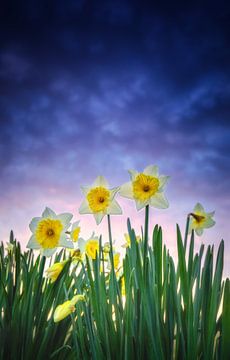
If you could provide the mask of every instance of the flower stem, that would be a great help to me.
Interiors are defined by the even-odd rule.
[[[114,273],[114,265],[113,252],[112,241],[112,237],[111,224],[110,215],[107,215],[108,223],[108,230],[109,236],[110,252],[109,250],[111,264],[112,270],[113,275]]]
[[[190,214],[188,214],[186,224],[185,232],[184,243],[184,247],[186,253],[187,242],[188,234],[189,227],[190,215]]]
[[[146,205],[145,210],[145,220],[144,237],[144,250],[143,255],[144,259],[143,260],[144,268],[144,272],[145,274],[146,266],[146,262],[148,247],[148,235],[149,219],[149,205]]]

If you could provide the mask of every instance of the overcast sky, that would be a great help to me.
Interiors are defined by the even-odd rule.
[[[230,127],[230,34],[229,30],[230,8],[225,2],[216,2],[216,6],[192,7],[165,5],[151,6],[144,2],[130,1],[48,1],[7,2],[1,9],[0,86],[0,237],[7,241],[10,229],[14,230],[17,239],[26,245],[30,232],[27,226],[32,217],[40,215],[46,205],[58,212],[72,211],[76,220],[81,219],[83,236],[87,237],[94,230],[107,236],[105,223],[97,227],[91,216],[79,216],[78,209],[82,199],[80,185],[91,184],[98,174],[106,176],[112,186],[117,186],[129,180],[127,170],[131,168],[141,171],[148,164],[158,164],[161,173],[172,176],[165,194],[170,202],[169,210],[151,210],[151,224],[158,222],[164,226],[165,241],[173,253],[175,249],[175,223],[179,222],[183,230],[186,216],[199,200],[208,211],[216,210],[216,226],[206,231],[202,239],[196,239],[197,246],[202,242],[218,245],[222,237],[226,243],[226,267],[230,274],[230,250],[229,227],[230,201],[229,179]],[[125,215],[114,219],[114,235],[118,242],[122,242],[127,215],[132,217],[134,226],[139,233],[143,220],[144,212],[137,213],[132,201],[120,200]]]

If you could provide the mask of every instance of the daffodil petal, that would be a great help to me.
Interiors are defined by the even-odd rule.
[[[119,194],[124,197],[128,198],[133,199],[133,189],[132,182],[128,182],[124,184],[120,187]]]
[[[195,229],[196,234],[199,236],[201,236],[203,233],[203,229],[202,228],[199,228]]]
[[[33,218],[29,225],[30,230],[34,233],[36,230],[37,226],[39,222],[42,218],[43,217],[37,217]]]
[[[205,222],[204,221],[204,226],[205,228],[209,228],[215,225],[216,222],[212,219],[211,218],[207,218]]]
[[[117,215],[115,214],[119,215],[122,214],[122,210],[120,206],[116,200],[113,200],[109,206],[107,210],[108,212],[108,214],[112,214]]]
[[[138,211],[145,207],[147,204],[148,206],[148,201],[143,201],[135,200],[136,206],[136,208]]]
[[[164,187],[167,183],[170,177],[171,176],[165,176],[161,175],[158,179],[159,179],[159,191],[162,191]]]
[[[194,213],[198,212],[199,213],[204,213],[204,209],[202,205],[199,203],[197,203],[194,208],[193,211]]]
[[[82,253],[85,251],[86,242],[83,238],[79,238],[78,241],[78,247]]]
[[[168,201],[165,197],[163,193],[157,193],[152,197],[151,197],[150,201],[150,205],[157,208],[161,209],[165,209],[169,207],[169,205]]]
[[[134,181],[136,177],[138,174],[139,173],[135,170],[131,170],[133,169],[127,171],[129,172],[131,179],[131,181]]]
[[[61,214],[60,214],[56,217],[59,219],[60,219],[64,226],[64,227],[68,226],[73,217],[73,215],[69,213],[63,213]]]
[[[95,213],[93,214],[97,224],[98,226],[100,224],[102,220],[105,215],[103,212],[97,212],[99,213]]]
[[[49,257],[53,255],[55,253],[56,249],[57,248],[52,248],[50,249],[41,249],[41,255],[44,256]]]
[[[120,187],[114,187],[116,188],[112,188],[110,191],[110,200],[112,201],[113,200],[115,196],[118,192],[120,189]]]
[[[67,240],[66,235],[64,234],[62,235],[61,235],[59,243],[59,247],[60,246],[68,248],[74,248],[74,246],[72,242]]]
[[[46,218],[55,219],[57,218],[57,216],[53,210],[47,207],[46,207],[43,213],[42,212],[42,217]]]
[[[84,195],[87,196],[87,195],[91,188],[90,186],[81,186],[81,189]]]
[[[158,177],[158,166],[154,165],[150,165],[146,167],[143,172],[144,174],[156,177]]]
[[[36,241],[36,239],[35,235],[32,235],[29,240],[28,245],[27,243],[27,248],[35,249],[39,249],[41,248],[40,244]]]
[[[91,214],[92,212],[88,204],[87,200],[84,200],[81,205],[79,209],[79,213],[82,214]]]
[[[109,187],[109,185],[106,179],[104,179],[106,178],[102,176],[98,176],[95,180],[92,186],[93,187],[101,187],[99,186],[107,188]]]

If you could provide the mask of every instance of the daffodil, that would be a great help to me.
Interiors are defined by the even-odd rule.
[[[118,187],[110,189],[107,181],[103,176],[98,176],[94,182],[90,187],[87,186],[81,187],[83,192],[85,196],[85,200],[82,203],[79,209],[79,214],[93,214],[95,218],[97,224],[101,224],[100,223],[105,215],[115,214],[122,214],[121,208],[115,199],[115,195],[116,195],[120,188]]]
[[[157,166],[150,165],[146,167],[142,173],[138,173],[137,171],[133,170],[129,170],[131,181],[126,183],[121,186],[119,193],[122,196],[135,200],[137,211],[148,205],[158,208],[164,209],[169,206],[168,201],[163,194],[164,188],[170,176],[159,175]]]
[[[96,254],[99,253],[99,241],[98,237],[95,236],[94,233],[92,235],[87,241],[81,238],[79,238],[78,243],[79,248],[81,252],[82,253],[86,253],[88,257],[94,260],[96,259]]]
[[[72,218],[72,214],[67,213],[63,213],[58,215],[52,210],[50,208],[46,207],[41,217],[37,217],[33,218],[29,226],[32,234],[26,248],[36,249],[40,249],[42,255],[47,256],[51,256],[55,252],[57,247],[73,248],[72,242],[68,241],[66,237],[66,232],[70,225],[70,222]]]
[[[76,295],[70,300],[65,301],[63,304],[57,306],[54,313],[54,322],[58,322],[62,320],[68,316],[75,311],[76,307],[75,306],[78,302],[82,301],[86,300],[85,299],[84,295]]]
[[[55,263],[50,267],[46,270],[47,279],[48,277],[51,281],[51,283],[55,282],[59,276],[63,269],[67,261],[62,261],[64,262],[59,262]]]
[[[189,228],[189,232],[190,234],[192,230],[196,230],[195,231],[198,236],[200,236],[203,234],[203,230],[206,228],[209,228],[215,225],[215,221],[211,218],[213,217],[215,213],[214,211],[209,213],[205,212],[204,208],[203,207],[200,203],[197,203],[193,210],[193,212],[189,214],[190,216]]]
[[[120,262],[120,254],[119,252],[115,252],[114,254],[113,252],[113,257],[114,269],[117,270],[118,270]],[[112,267],[111,264],[110,258],[108,258],[108,268],[110,271]]]
[[[124,235],[126,243],[121,246],[124,248],[130,247],[131,243],[131,240],[129,234],[125,233]],[[136,241],[139,242],[140,242],[141,238],[140,236],[136,236]]]
[[[80,231],[79,222],[81,221],[76,221],[78,222],[74,222],[72,225],[71,231],[70,233],[70,237],[73,242],[77,242],[79,235]]]

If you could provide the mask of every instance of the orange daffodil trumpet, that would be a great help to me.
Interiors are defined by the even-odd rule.
[[[169,176],[159,175],[157,166],[151,165],[146,167],[142,173],[138,173],[137,171],[133,170],[129,170],[131,181],[126,183],[121,186],[119,193],[121,196],[135,200],[137,211],[149,205],[156,208],[165,209],[169,207],[168,201],[163,194],[164,188],[167,182],[168,182]]]
[[[190,215],[189,228],[189,233],[191,233],[193,229],[199,237],[200,236],[203,234],[203,230],[206,228],[209,228],[215,225],[215,221],[211,218],[213,217],[215,213],[214,211],[209,213],[205,212],[204,208],[203,207],[200,203],[197,203],[194,208],[192,213],[188,214]]]
[[[115,199],[115,197],[118,192],[120,188],[118,187],[110,189],[107,181],[103,176],[98,176],[92,185],[93,186],[82,186],[81,188],[85,196],[85,200],[82,203],[79,209],[79,214],[93,214],[97,224],[101,224],[100,223],[105,215],[119,215],[123,213],[120,206]]]
[[[73,216],[72,214],[68,213],[64,213],[57,215],[54,211],[47,207],[46,208],[41,217],[37,217],[33,218],[29,226],[32,234],[26,248],[36,249],[40,249],[42,256],[52,256],[56,250],[57,246],[58,247],[74,248],[72,242],[68,241],[66,236],[66,232],[70,226],[70,222]]]

